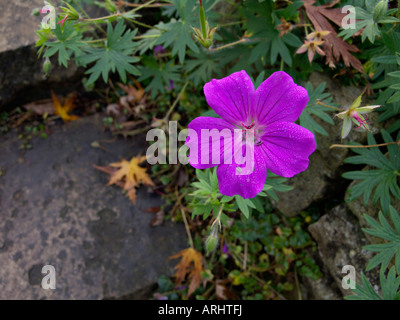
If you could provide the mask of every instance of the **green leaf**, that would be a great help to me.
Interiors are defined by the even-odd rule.
[[[86,54],[82,55],[77,58],[80,63],[84,65],[95,63],[86,73],[91,75],[88,80],[88,84],[92,84],[102,75],[104,82],[108,82],[109,73],[117,71],[121,79],[121,81],[126,82],[127,78],[127,74],[140,75],[139,70],[132,64],[139,61],[139,58],[131,56],[137,44],[132,40],[137,30],[129,30],[125,32],[126,27],[123,22],[123,20],[120,20],[113,30],[112,23],[108,23],[107,34],[107,40],[103,48],[89,48],[85,50]]]
[[[44,57],[50,57],[57,53],[58,53],[58,60],[59,64],[67,68],[68,66],[68,62],[73,54],[78,57],[82,52],[82,49],[86,46],[81,40],[82,36],[79,32],[75,30],[73,22],[66,21],[63,28],[60,24],[57,24],[54,32],[57,38],[57,41],[48,41],[43,44],[48,47],[45,53],[44,52]],[[36,45],[40,45],[40,41]],[[44,39],[42,37],[42,42]]]
[[[365,276],[363,273],[361,276],[362,285],[356,283],[356,289],[352,290],[355,295],[345,296],[344,298],[347,300],[382,300],[382,297],[377,293],[376,292],[371,284]]]
[[[150,83],[146,87],[145,91],[151,91],[151,96],[153,100],[158,93],[166,93],[166,87],[170,85],[170,81],[174,82],[178,82],[182,79],[179,72],[180,70],[180,66],[174,64],[174,61],[172,60],[167,63],[159,65],[153,56],[143,60],[144,67],[140,67],[140,71],[143,75],[137,81],[143,81],[149,79],[151,79]]]
[[[380,273],[380,278],[381,288],[384,299],[385,300],[399,300],[400,298],[400,275],[396,277],[396,274],[395,267],[391,267],[386,278],[384,273],[382,270]]]
[[[394,258],[394,264],[399,275],[400,273],[400,217],[397,211],[391,206],[389,208],[391,220],[394,226],[394,230],[390,225],[382,212],[379,212],[379,222],[365,214],[364,217],[371,228],[364,228],[363,231],[373,236],[386,240],[386,243],[374,244],[365,246],[364,248],[369,251],[378,252],[369,262],[367,266],[367,271],[372,269],[381,264],[381,271],[385,271],[392,259]]]
[[[327,134],[326,130],[313,119],[312,115],[318,117],[324,121],[330,124],[334,124],[332,117],[327,113],[330,109],[319,104],[317,104],[317,99],[324,103],[328,105],[332,105],[332,99],[329,93],[324,93],[326,84],[325,82],[320,84],[316,89],[313,89],[312,84],[308,82],[306,86],[309,96],[309,101],[306,107],[301,114],[299,118],[300,125],[308,129],[314,133],[318,133],[326,136]]]
[[[187,59],[184,65],[185,70],[189,76],[188,77],[189,80],[193,81],[194,85],[197,86],[200,84],[203,84],[211,80],[213,74],[218,75],[220,74],[217,67],[218,61],[215,54],[213,55],[206,52],[199,53],[190,53],[189,55],[192,59]]]
[[[346,163],[369,165],[375,169],[359,171],[350,171],[343,174],[343,177],[347,179],[358,180],[360,181],[349,189],[347,201],[352,201],[362,195],[364,204],[367,205],[373,190],[375,190],[372,200],[373,205],[379,200],[384,214],[388,213],[392,195],[400,200],[400,191],[397,180],[398,175],[400,171],[400,153],[397,145],[387,146],[389,153],[388,157],[382,154],[379,148],[374,147],[370,148],[355,148],[351,149],[358,155],[344,159]],[[394,141],[391,137],[385,130],[382,130],[382,136],[386,144]],[[372,134],[368,133],[368,145],[376,145],[376,141]]]
[[[199,53],[199,48],[193,40],[191,35],[192,31],[191,26],[186,23],[183,20],[177,21],[175,19],[171,19],[171,22],[165,25],[168,30],[162,34],[154,44],[160,44],[167,48],[172,45],[172,49],[171,53],[174,57],[178,53],[179,60],[182,64],[184,62],[186,53],[187,47],[191,49],[194,53]]]
[[[250,214],[250,210],[248,206],[248,202],[244,201],[246,200],[241,197],[242,196],[236,195],[235,198],[236,203],[238,206],[240,210],[244,215],[248,220]]]
[[[291,190],[294,188],[291,186],[283,184],[289,179],[281,177],[280,177],[276,175],[269,171],[267,171],[267,179],[264,186],[263,191],[264,192],[269,196],[276,201],[280,201],[275,191],[280,192],[286,192]]]

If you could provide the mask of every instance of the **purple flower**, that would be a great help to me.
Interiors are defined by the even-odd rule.
[[[160,58],[161,55],[165,53],[165,50],[163,46],[161,45],[156,45],[155,47],[154,45],[154,49],[153,53],[155,58]]]
[[[263,189],[267,175],[267,169],[278,176],[291,177],[307,169],[309,162],[309,157],[316,149],[315,139],[312,132],[294,123],[308,103],[308,93],[304,88],[295,84],[290,76],[284,72],[275,72],[255,90],[252,81],[245,71],[241,71],[219,80],[214,79],[204,85],[204,91],[208,105],[222,118],[204,117],[199,117],[190,122],[188,137],[185,144],[190,148],[189,163],[198,170],[213,167],[218,165],[217,172],[220,193],[228,196],[239,195],[246,199],[254,197]],[[243,144],[243,138],[238,139],[233,135],[239,128],[244,135],[252,131],[254,141],[250,144],[249,151],[252,155],[253,169],[248,173],[242,174],[244,164],[237,161],[237,149],[245,157],[244,147],[249,145],[247,141]],[[221,133],[223,129],[226,134],[212,134],[211,138],[202,136],[202,132],[214,129]],[[228,154],[235,155],[233,161],[227,163],[225,154],[228,149]],[[227,139],[226,131],[232,139]],[[238,143],[242,146],[235,150]]]
[[[174,82],[171,80],[169,80],[169,84],[166,88],[167,91],[170,91],[174,89]]]

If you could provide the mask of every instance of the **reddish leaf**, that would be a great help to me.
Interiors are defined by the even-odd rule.
[[[313,6],[316,0],[304,0],[304,7],[308,17],[311,21],[317,31],[330,31],[330,33],[324,37],[325,41],[323,49],[326,54],[326,63],[333,67],[342,58],[344,63],[347,67],[351,66],[362,73],[363,69],[362,63],[350,53],[360,51],[357,47],[346,42],[338,36],[337,38],[337,33],[333,27],[327,19],[327,18],[339,26],[341,26],[342,19],[346,14],[342,13],[340,8],[330,8],[339,1],[336,1],[329,5]]]

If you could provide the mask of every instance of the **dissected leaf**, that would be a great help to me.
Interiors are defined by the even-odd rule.
[[[332,99],[329,93],[325,92],[326,83],[324,82],[320,84],[317,88],[313,89],[313,86],[308,82],[306,86],[307,91],[309,95],[309,101],[306,107],[301,114],[299,118],[300,125],[308,129],[314,133],[318,133],[327,136],[328,134],[324,128],[319,124],[315,120],[312,116],[316,116],[328,123],[332,125],[334,124],[331,116],[327,113],[330,109],[316,102],[321,101],[328,105],[333,105]]]
[[[137,68],[132,64],[139,61],[139,58],[132,56],[132,54],[137,45],[132,39],[138,30],[129,30],[125,31],[126,27],[121,19],[120,22],[113,28],[111,23],[108,24],[107,33],[107,40],[104,47],[96,48],[88,47],[86,50],[86,54],[81,55],[77,58],[79,62],[84,65],[95,63],[95,65],[85,72],[90,75],[88,80],[88,84],[94,83],[102,74],[103,81],[107,83],[109,73],[117,71],[122,81],[126,82],[127,78],[127,74],[139,75],[140,74]]]
[[[356,283],[356,287],[357,288],[352,291],[356,294],[355,295],[345,296],[345,299],[350,300],[382,300],[382,298],[374,289],[374,288],[367,278],[366,278],[364,274],[361,274],[361,279],[362,285]]]
[[[363,69],[362,63],[350,53],[360,51],[357,47],[346,42],[341,37],[337,37],[337,33],[333,27],[327,19],[327,18],[339,26],[341,26],[342,19],[346,14],[342,13],[340,8],[329,8],[338,2],[336,1],[329,5],[313,6],[316,0],[305,0],[304,5],[308,18],[309,18],[317,31],[330,31],[330,33],[324,37],[323,49],[326,54],[326,63],[332,67],[342,58],[344,63],[347,67],[351,66],[362,73]]]
[[[190,281],[188,292],[189,297],[197,288],[201,284],[203,267],[202,266],[202,260],[203,258],[201,253],[197,251],[193,248],[187,248],[174,255],[169,257],[169,259],[174,259],[181,258],[181,260],[175,267],[176,271],[175,276],[177,284],[181,284],[187,276]]]
[[[173,59],[167,63],[160,66],[154,58],[153,56],[148,59],[144,59],[143,64],[144,64],[140,69],[142,76],[138,80],[142,82],[143,80],[151,79],[150,83],[146,87],[145,91],[151,91],[151,96],[154,100],[158,92],[165,93],[168,85],[171,85],[171,81],[173,82],[181,80],[181,76],[179,72],[180,68],[180,65],[175,65]]]
[[[389,207],[390,216],[394,226],[394,230],[392,227],[382,213],[383,212],[379,212],[379,222],[365,214],[364,216],[370,227],[363,229],[365,232],[373,236],[386,240],[386,242],[377,244],[368,245],[364,247],[367,250],[378,253],[369,262],[367,268],[367,272],[381,263],[381,271],[387,270],[386,269],[394,257],[394,265],[400,275],[400,217],[397,211],[393,207]]]
[[[65,99],[64,105],[62,105],[57,97],[54,93],[55,92],[51,91],[53,102],[53,104],[55,111],[54,113],[58,115],[63,119],[66,124],[70,121],[74,121],[78,119],[79,117],[75,115],[71,115],[69,114],[74,108],[75,110],[75,106],[73,103],[75,99],[75,96],[69,97]]]
[[[141,167],[138,165],[146,159],[145,155],[140,157],[134,157],[129,161],[122,159],[120,162],[112,163],[107,167],[93,166],[97,169],[110,174],[110,179],[107,185],[111,185],[115,184],[122,187],[131,201],[136,205],[136,188],[141,184],[148,186],[154,186],[154,184],[146,172],[146,168]]]
[[[74,29],[74,22],[66,22],[62,28],[61,25],[57,24],[54,34],[56,35],[57,39],[56,41],[47,41],[44,45],[48,47],[43,57],[50,57],[57,53],[58,53],[58,60],[59,64],[67,68],[68,66],[68,62],[72,55],[78,56],[82,53],[82,49],[87,45],[81,41],[82,35]]]
[[[343,178],[357,180],[360,181],[350,188],[348,194],[347,201],[352,201],[363,194],[364,205],[367,205],[373,191],[372,204],[376,203],[379,198],[382,210],[387,215],[392,196],[400,200],[400,189],[398,183],[398,173],[400,170],[400,152],[397,144],[392,144],[387,146],[388,152],[388,156],[384,155],[379,148],[374,147],[370,148],[355,148],[351,149],[358,155],[344,159],[346,163],[359,164],[364,164],[375,168],[370,170],[354,171],[348,171],[343,174]],[[394,143],[391,137],[385,130],[381,130],[384,143]],[[375,145],[376,141],[372,134],[368,133],[368,145]]]

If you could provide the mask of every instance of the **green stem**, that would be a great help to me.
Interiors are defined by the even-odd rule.
[[[180,92],[172,105],[168,111],[164,119],[165,119],[166,122],[168,122],[168,120],[171,114],[179,101],[179,100],[181,96],[185,90],[188,84],[188,81],[186,81]]]
[[[342,109],[332,106],[326,104],[322,102],[317,99],[316,104],[318,104],[331,109],[338,111],[341,111],[339,112],[343,111]]]
[[[144,35],[142,36],[136,36],[132,39],[137,40],[143,39],[154,38],[158,38],[161,36],[159,35]]]
[[[207,31],[206,26],[205,13],[204,9],[202,5],[202,2],[200,2],[200,7],[199,11],[200,23],[203,36],[203,39],[206,39],[207,37]]]
[[[190,231],[189,225],[187,221],[186,215],[183,209],[181,209],[181,213],[185,226],[185,227],[188,237],[191,248],[194,249],[194,245],[192,237]]]
[[[158,0],[152,0],[148,2],[128,12],[135,12],[139,10],[148,6],[157,1]]]
[[[119,13],[118,13],[111,15],[97,18],[93,18],[81,19],[82,21],[89,22],[94,22],[104,20],[106,20],[110,18],[115,17],[121,16],[121,14]]]
[[[242,24],[246,21],[235,21],[237,22],[232,22],[218,25],[218,27],[225,27],[235,25]]]
[[[240,39],[240,40],[224,45],[216,48],[210,49],[208,50],[211,51],[216,51],[220,50],[233,46],[237,44],[242,43],[246,41],[245,39]]]
[[[125,17],[123,17],[127,20],[133,23],[146,28],[151,29],[156,29],[161,31],[165,31],[157,27],[145,24],[145,23],[140,22],[136,20],[130,19]],[[159,35],[156,36],[159,37]]]
[[[74,0],[74,2],[82,13],[89,19],[90,19],[90,17],[84,9],[79,5],[78,1]],[[102,33],[107,34],[105,30],[98,25],[96,23],[95,27],[102,32]]]
[[[348,145],[334,144],[330,146],[330,149],[337,147],[344,148],[364,148],[379,147],[396,144],[399,144],[400,142],[400,140],[397,140],[399,141],[384,143],[380,144],[368,145]]]

